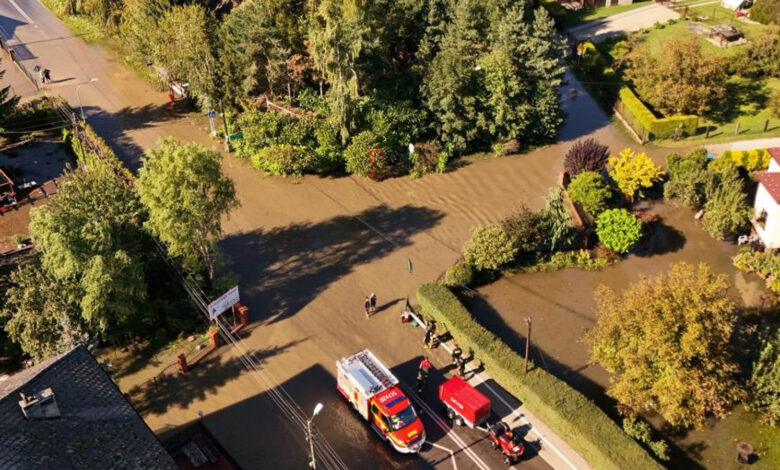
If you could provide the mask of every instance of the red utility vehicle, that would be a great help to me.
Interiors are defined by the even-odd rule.
[[[489,437],[493,448],[500,451],[504,457],[504,463],[508,466],[518,463],[523,458],[525,451],[525,445],[521,436],[513,431],[506,423],[501,421],[488,428]]]
[[[487,421],[490,415],[491,409],[491,404],[490,400],[459,376],[454,376],[439,386],[439,398],[445,406],[447,416],[453,423],[464,424],[472,428],[480,425]]]
[[[337,388],[365,420],[369,421],[373,429],[384,440],[388,440],[395,450],[401,453],[417,453],[425,441],[425,434],[422,423],[410,401],[401,390],[397,378],[367,349],[337,361]]]

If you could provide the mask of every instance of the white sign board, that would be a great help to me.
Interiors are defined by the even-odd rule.
[[[208,308],[210,320],[214,320],[221,314],[239,301],[239,291],[237,285],[226,292],[218,298],[209,304]]]

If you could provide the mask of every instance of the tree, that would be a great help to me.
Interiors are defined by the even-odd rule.
[[[663,53],[652,49],[652,45],[648,42],[634,49],[628,57],[629,63],[626,74],[643,100],[665,114],[691,114],[704,115],[715,109],[725,96],[726,66],[720,57],[702,50],[700,37],[691,35],[685,38],[672,39],[664,44]]]
[[[141,223],[141,207],[136,196],[112,171],[107,165],[96,163],[87,172],[80,169],[67,174],[56,195],[48,200],[47,205],[31,210],[30,234],[41,254],[41,264],[50,276],[67,285],[77,294],[82,317],[88,331],[101,338],[116,337],[123,334],[122,328],[138,314],[147,295],[144,268],[147,252],[144,247]]]
[[[124,49],[137,63],[145,63],[152,58],[156,45],[155,40],[160,20],[171,8],[170,0],[125,0],[121,18],[120,32]]]
[[[613,251],[620,253],[627,253],[642,237],[642,222],[625,209],[611,209],[603,212],[596,218],[596,233],[603,245]]]
[[[477,97],[480,92],[478,72],[475,68],[478,64],[478,59],[486,49],[483,33],[485,25],[483,6],[476,0],[458,0],[453,15],[453,19],[440,43],[439,50],[428,68],[428,72],[424,78],[422,92],[426,106],[434,117],[434,127],[446,150],[456,153],[465,151],[470,143],[476,139],[480,133],[478,121],[480,114],[479,101]]]
[[[183,6],[176,6],[166,12],[158,22],[157,30],[149,32],[154,35],[153,48],[154,57],[167,68],[170,78],[185,80],[190,83],[190,89],[210,105],[210,101],[221,97],[218,79],[218,68],[214,48],[214,28],[212,15],[197,3]]]
[[[575,239],[576,232],[572,224],[573,219],[564,199],[561,188],[556,186],[551,188],[546,198],[546,206],[540,215],[542,221],[540,225],[544,233],[541,240],[546,241],[551,252],[564,247],[571,245]]]
[[[750,9],[750,18],[753,20],[766,25],[771,24],[780,25],[780,0],[763,0],[755,3],[754,7]]]
[[[743,395],[735,377],[739,367],[731,357],[729,344],[736,320],[735,307],[729,295],[725,275],[713,275],[704,263],[697,267],[684,263],[672,265],[670,271],[651,278],[643,277],[619,294],[602,285],[595,292],[598,317],[595,327],[586,333],[585,340],[591,350],[591,361],[599,363],[612,373],[608,394],[630,409],[659,412],[672,425],[685,427],[700,426],[708,415],[723,417],[731,405]]]
[[[467,263],[475,268],[479,270],[495,270],[512,261],[517,253],[517,249],[513,244],[511,239],[502,226],[497,225],[484,225],[476,227],[472,230],[471,237],[466,242],[463,247],[464,256]]]
[[[518,213],[509,217],[502,222],[503,227],[517,249],[519,253],[532,253],[536,251],[542,241],[542,231],[541,226],[544,222],[544,218],[541,214],[530,211],[526,206],[521,206]]]
[[[331,124],[340,132],[342,144],[346,144],[354,124],[357,101],[359,97],[359,81],[356,64],[365,44],[365,37],[368,33],[363,3],[358,0],[322,0],[310,22],[309,35],[309,52],[317,69],[323,73],[329,84],[327,95],[329,106]]]
[[[5,329],[11,339],[20,345],[24,353],[37,362],[66,351],[75,345],[83,342],[88,338],[83,328],[77,294],[69,282],[60,281],[52,276],[42,267],[39,258],[21,265],[11,275],[11,286],[6,293],[5,304],[0,316],[6,319]]]
[[[194,143],[182,143],[172,138],[167,138],[160,141],[157,149],[151,151],[144,160],[137,179],[137,191],[141,201],[148,211],[148,220],[143,224],[155,236],[165,243],[171,256],[180,259],[185,271],[197,279],[205,272],[209,281],[214,280],[216,247],[221,230],[221,218],[238,206],[233,181],[222,173],[220,155],[216,152]]]
[[[0,125],[6,123],[9,117],[12,116],[19,101],[19,96],[9,96],[11,89],[10,85],[0,89]],[[0,79],[1,81],[7,71],[3,70],[0,73]]]
[[[454,287],[463,286],[467,286],[472,282],[474,275],[473,268],[468,263],[462,262],[458,262],[447,269],[445,273],[445,285]]]
[[[610,156],[608,160],[609,166],[609,174],[615,182],[620,190],[629,201],[633,201],[637,193],[643,198],[642,188],[643,189],[652,187],[654,183],[660,181],[664,173],[662,169],[653,163],[651,159],[644,153],[635,153],[627,148],[620,152],[618,157]]]
[[[572,179],[580,173],[586,171],[597,172],[601,172],[606,169],[609,156],[609,151],[607,146],[601,144],[593,138],[583,140],[579,140],[569,149],[564,158],[564,169]]]
[[[750,224],[750,217],[751,209],[746,200],[746,196],[743,189],[743,180],[734,166],[727,172],[716,174],[708,186],[702,223],[706,231],[714,238],[720,240],[733,238],[747,230]]]
[[[573,202],[577,203],[589,214],[594,217],[598,216],[602,212],[607,209],[609,200],[612,196],[612,192],[608,184],[599,173],[591,171],[587,171],[578,174],[571,182],[567,189],[570,198]]]
[[[746,407],[751,411],[761,413],[767,423],[773,426],[780,426],[780,330],[774,332],[774,334],[762,339],[758,347],[759,355],[753,364],[751,376],[747,384],[747,394]]]
[[[773,25],[765,27],[756,37],[752,38],[745,47],[740,49],[740,53],[736,57],[732,67],[734,73],[741,76],[755,78],[780,77],[780,68],[776,65],[780,63],[780,26]]]

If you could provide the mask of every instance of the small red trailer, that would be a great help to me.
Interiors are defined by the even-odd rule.
[[[459,376],[454,376],[439,386],[439,398],[445,406],[447,415],[453,423],[464,424],[472,428],[481,425],[487,421],[491,412],[491,405],[490,400]]]

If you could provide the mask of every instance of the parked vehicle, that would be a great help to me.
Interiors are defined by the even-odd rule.
[[[501,421],[488,428],[489,437],[493,448],[500,451],[504,457],[504,463],[508,466],[515,464],[521,461],[525,452],[525,445],[521,436],[513,431],[506,423]]]
[[[337,388],[345,398],[370,425],[379,436],[390,443],[395,450],[401,453],[417,453],[424,443],[426,435],[421,421],[410,401],[399,387],[399,380],[367,349],[337,361]]]
[[[450,379],[439,386],[439,398],[444,405],[446,414],[452,424],[467,425],[472,429],[486,422],[490,416],[491,410],[491,404],[490,400],[459,376],[455,376]]]

